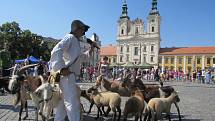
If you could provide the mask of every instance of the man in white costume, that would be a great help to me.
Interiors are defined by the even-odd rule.
[[[84,52],[81,49],[80,44],[82,40],[80,39],[85,33],[89,28],[89,26],[84,24],[84,23],[79,20],[74,20],[71,25],[71,32],[64,37],[53,49],[51,53],[51,58],[50,60],[53,71],[57,72],[58,71],[61,73],[60,86],[63,96],[63,98],[59,103],[57,107],[57,113],[56,111],[55,121],[60,121],[64,120],[64,119],[67,114],[69,121],[80,121],[80,98],[78,98],[78,96],[76,88],[76,76],[80,75],[80,65],[82,61],[87,59],[92,51],[93,47],[90,49]]]

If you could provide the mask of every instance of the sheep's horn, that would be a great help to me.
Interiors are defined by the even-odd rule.
[[[39,64],[29,64],[31,65],[27,65],[22,67],[17,71],[17,75],[20,75],[24,73],[24,71],[28,69],[29,68],[34,67]]]
[[[17,64],[16,64],[12,67],[11,67],[12,69],[13,67],[12,76],[15,75],[16,70],[17,68]]]

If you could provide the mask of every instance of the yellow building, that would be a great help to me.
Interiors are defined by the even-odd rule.
[[[213,47],[190,47],[172,48],[161,48],[159,54],[159,58],[158,63],[159,61],[159,67],[163,69],[161,70],[180,70],[184,72],[185,73],[190,72],[194,70],[201,69],[206,69],[210,67],[214,67],[215,65],[215,46]]]
[[[215,67],[215,46],[211,47],[185,47],[165,48],[160,48],[158,58],[158,66],[163,70],[176,70],[174,71],[180,70],[187,74],[188,71],[192,72],[194,70],[203,69],[207,69],[210,67]],[[117,54],[116,53],[116,46],[111,45],[107,45],[109,46],[103,47],[101,49],[100,55],[101,59],[105,56],[107,56],[110,64],[116,63]]]
[[[108,58],[109,63],[112,64],[116,64],[116,60],[117,56],[116,51],[116,46],[113,46],[111,43],[110,45],[103,47],[101,47],[100,54],[100,59],[103,59],[104,56],[107,56]]]

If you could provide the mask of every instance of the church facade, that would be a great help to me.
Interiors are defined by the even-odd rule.
[[[146,23],[142,19],[138,18],[134,20],[130,20],[130,17],[128,16],[127,5],[124,1],[122,8],[122,13],[118,21],[117,40],[117,45],[104,47],[101,48],[101,56],[108,56],[110,64],[121,66],[119,65],[126,66],[129,62],[129,64],[140,65],[140,66],[145,64],[150,65],[155,68],[159,67],[162,71],[166,70],[179,71],[183,71],[184,74],[199,70],[205,70],[215,68],[215,46],[195,47],[180,47],[164,48],[160,48],[160,39],[161,41],[160,32],[160,27],[161,17],[157,8],[157,0],[152,0],[152,7],[147,18]],[[147,26],[144,29],[144,23]]]
[[[117,63],[120,64],[124,64],[128,62],[134,63],[136,65],[140,65],[144,63],[150,64],[152,66],[156,67],[158,64],[158,57],[160,46],[160,39],[161,41],[160,34],[160,25],[161,17],[158,10],[157,9],[157,0],[153,0],[152,3],[152,7],[147,18],[146,22],[139,18],[134,19],[136,20],[131,20],[129,16],[128,15],[128,8],[125,0],[122,7],[122,13],[118,21],[117,40],[117,47],[116,51],[117,57]],[[144,28],[144,24],[146,24],[146,28]]]

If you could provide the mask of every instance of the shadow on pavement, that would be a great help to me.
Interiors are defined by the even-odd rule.
[[[181,119],[184,121],[202,121],[199,119]]]
[[[201,121],[203,119],[185,119],[186,116],[185,116],[181,114],[181,117],[182,121]],[[177,113],[172,113],[171,116],[172,121],[179,121],[179,118]]]
[[[1,105],[0,103],[0,109],[7,110],[13,110],[15,112],[19,112],[20,106],[15,107],[12,105]],[[35,109],[34,106],[28,106],[28,110],[30,111]]]

